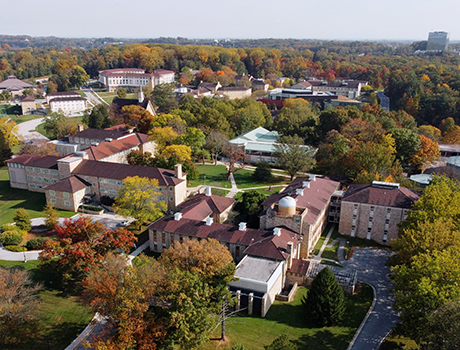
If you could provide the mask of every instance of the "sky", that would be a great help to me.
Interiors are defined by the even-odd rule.
[[[449,31],[451,40],[460,40],[460,0],[356,0],[352,1],[338,0],[234,0],[230,1],[206,0],[151,0],[143,1],[111,0],[79,0],[74,2],[59,0],[22,0],[17,2],[10,1],[2,7],[0,15],[0,34],[7,35],[53,36],[59,37],[86,38],[112,37],[117,38],[147,38],[170,37],[234,39],[283,38],[310,39],[346,40],[426,40],[430,31]]]

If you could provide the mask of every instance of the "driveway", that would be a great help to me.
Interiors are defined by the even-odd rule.
[[[394,300],[393,296],[389,291],[392,286],[389,276],[391,269],[385,265],[392,253],[388,250],[371,248],[355,248],[351,260],[346,260],[340,259],[343,266],[354,269],[358,271],[358,280],[368,284],[374,288],[375,298],[375,304],[367,319],[357,334],[347,350],[377,350],[388,334],[399,321],[399,317],[395,313],[392,307]],[[343,250],[339,249],[339,256],[343,256]],[[342,248],[344,241],[342,241],[341,248]]]
[[[44,123],[44,118],[37,118],[39,119],[35,119],[18,124],[18,135],[22,137],[24,141],[37,140],[41,140],[45,141],[49,139],[47,138],[41,134],[32,130],[35,130],[38,125]]]

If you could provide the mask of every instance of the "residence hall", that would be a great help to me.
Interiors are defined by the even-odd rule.
[[[66,114],[82,112],[88,108],[87,99],[82,97],[79,93],[75,92],[54,92],[46,95],[46,100],[49,105],[50,110],[53,112],[57,112],[61,111]]]
[[[145,70],[137,68],[118,68],[114,69],[99,71],[99,81],[104,85],[108,92],[118,91],[116,90],[121,87],[131,90],[136,90],[140,88],[145,87],[152,89],[156,86],[162,84],[171,84],[175,82],[175,72],[167,70],[161,69],[154,70],[153,73],[146,73]]]
[[[301,235],[302,239],[300,250],[300,259],[306,259],[313,250],[328,222],[329,208],[332,196],[336,193],[340,183],[335,181],[313,175],[307,177],[298,177],[281,192],[276,194],[273,194],[262,203],[263,210],[259,217],[261,229],[270,229],[276,227],[284,226]]]
[[[411,207],[413,203],[419,199],[420,193],[400,186],[398,183],[390,183],[377,181],[373,181],[372,184],[352,184],[345,193],[341,201],[341,209],[339,228],[339,233],[341,234],[375,241],[382,244],[390,245],[392,239],[398,238],[398,223],[405,219],[408,211]]]

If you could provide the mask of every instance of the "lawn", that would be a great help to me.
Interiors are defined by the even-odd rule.
[[[2,350],[24,350],[33,349],[38,350],[63,349],[71,343],[88,324],[93,316],[92,310],[80,304],[78,296],[72,295],[65,295],[57,284],[56,280],[56,276],[52,271],[39,269],[37,268],[39,261],[20,262],[0,261],[0,266],[7,268],[13,267],[24,268],[30,271],[32,278],[35,282],[43,284],[43,289],[38,294],[41,300],[39,315],[41,323],[40,331],[28,342],[20,346],[10,346],[2,347]]]
[[[17,124],[19,124],[23,122],[39,118],[43,118],[43,116],[31,115],[18,115],[20,116],[12,115],[7,116]]]
[[[262,188],[254,190],[260,193],[267,195],[265,196],[269,196],[277,193],[286,186],[273,186],[275,187],[267,188]]]
[[[235,181],[238,188],[241,189],[257,187],[275,185],[285,184],[290,183],[289,178],[281,177],[276,176],[273,181],[265,183],[258,181],[253,179],[252,175],[254,172],[250,170],[244,169],[238,169],[234,174]]]
[[[12,222],[15,211],[19,208],[23,208],[27,210],[32,218],[43,217],[42,212],[45,205],[45,197],[44,193],[30,192],[26,190],[14,189],[10,187],[9,180],[8,171],[6,167],[2,167],[0,170],[0,225],[7,223]],[[61,218],[62,217],[70,217],[74,215],[74,212],[66,211],[58,211]]]
[[[42,123],[37,126],[36,130],[30,130],[32,131],[36,131],[48,138],[50,139],[54,139],[54,135],[50,135],[46,132],[44,127],[45,123]],[[82,123],[82,116],[78,116],[78,117],[67,118],[69,119],[76,120],[79,124]]]
[[[231,189],[231,184],[227,177],[227,173],[225,165],[196,165],[200,175],[198,179],[189,181],[189,187],[195,187],[201,185],[208,185],[218,187],[227,188]]]
[[[307,289],[300,287],[293,302],[287,303],[275,301],[265,318],[247,315],[243,313],[239,316],[232,317],[226,321],[226,334],[228,341],[223,344],[216,340],[212,340],[198,349],[202,350],[221,349],[230,350],[233,345],[242,344],[245,350],[251,350],[262,349],[280,335],[285,334],[303,350],[313,349],[318,350],[345,350],[348,346],[372,302],[372,290],[370,286],[363,285],[362,292],[346,299],[347,307],[346,315],[341,325],[335,327],[313,328],[308,326],[301,300]],[[212,338],[218,338],[220,334],[220,327],[216,328]]]
[[[230,191],[229,190],[225,190],[214,188],[213,189],[212,187],[211,192],[214,195],[221,196],[225,197]]]
[[[115,92],[97,92],[98,95],[105,101],[110,104],[111,104],[114,98],[118,96],[117,95]],[[125,98],[130,99],[136,99],[138,96],[138,94],[136,93],[128,93]]]

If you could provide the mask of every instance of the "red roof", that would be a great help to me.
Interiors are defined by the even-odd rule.
[[[148,141],[148,135],[134,133],[118,139],[116,140],[102,142],[95,146],[91,146],[83,150],[88,154],[90,160],[98,160],[106,158],[110,156],[133,148]]]
[[[220,214],[226,210],[235,203],[235,199],[215,195],[207,196],[203,194],[198,194],[189,199],[185,202],[180,205],[179,209],[184,215],[186,210],[188,212],[192,211],[193,213],[195,207],[203,202],[207,203],[208,208],[214,213]]]
[[[315,181],[305,177],[298,177],[281,193],[273,194],[262,203],[265,210],[274,203],[277,203],[282,198],[286,196],[290,196],[296,199],[298,209],[299,208],[307,208],[308,211],[303,220],[311,224],[312,224],[317,220],[318,216],[324,208],[332,195],[337,189],[340,183],[335,181],[329,180],[324,178],[316,177]],[[303,186],[303,181],[308,181],[311,186],[308,188]],[[296,189],[303,189],[303,195],[296,194]]]
[[[26,166],[38,167],[42,168],[57,169],[57,160],[61,158],[57,156],[42,156],[23,154],[25,155],[20,155],[6,161],[7,162],[22,164]]]
[[[305,260],[296,259],[292,259],[292,265],[290,269],[289,268],[289,272],[296,273],[302,275],[306,275],[310,262]]]
[[[89,186],[91,186],[91,184],[84,180],[79,178],[76,176],[72,176],[70,177],[62,180],[54,184],[50,185],[46,187],[46,190],[53,190],[63,192],[75,193],[76,192],[84,189]]]
[[[342,201],[370,204],[382,206],[402,208],[411,208],[412,204],[419,199],[420,194],[418,192],[402,187],[390,187],[386,188],[376,187],[371,184],[352,184],[346,192],[342,200]]]

